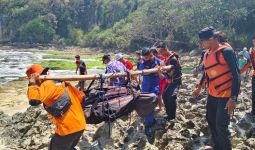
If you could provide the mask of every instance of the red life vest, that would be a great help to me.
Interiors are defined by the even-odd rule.
[[[231,96],[231,92],[232,82],[233,77],[229,67],[226,62],[222,54],[222,50],[228,47],[230,47],[226,45],[221,45],[214,51],[209,51],[209,50],[205,53],[203,63],[205,68],[204,69],[206,75],[208,80],[207,82],[208,84],[208,91],[211,96],[217,97],[221,97],[221,98],[225,97],[229,97]]]
[[[170,51],[170,55],[165,59],[165,65],[172,65],[170,62],[171,58],[175,57],[177,60],[179,66],[180,66],[179,57],[180,56],[173,51]],[[167,71],[167,77],[168,75],[167,82],[167,83],[171,84],[169,83],[173,83],[174,78],[173,77],[171,74],[170,70],[168,73]]]

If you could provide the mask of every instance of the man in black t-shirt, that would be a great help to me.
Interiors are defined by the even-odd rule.
[[[159,44],[157,47],[157,48],[162,55],[166,58],[165,61],[165,65],[172,65],[172,68],[168,71],[165,73],[159,72],[159,76],[161,80],[166,79],[167,79],[167,84],[164,89],[162,97],[164,102],[167,115],[165,117],[166,120],[172,120],[176,118],[176,113],[177,103],[176,101],[180,86],[182,82],[182,71],[181,66],[179,62],[179,56],[174,52],[169,50],[166,45],[165,43],[159,43]]]
[[[76,62],[75,62],[77,66],[76,69],[76,75],[78,70],[79,70],[79,75],[86,75],[87,74],[87,70],[86,65],[84,61],[80,60],[80,56],[78,55],[76,55],[75,58],[76,58]],[[79,86],[81,91],[84,91],[85,81],[79,81]]]

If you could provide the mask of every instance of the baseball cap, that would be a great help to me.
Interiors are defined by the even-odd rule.
[[[48,68],[44,68],[40,65],[38,64],[34,64],[32,65],[28,68],[26,72],[28,78],[29,77],[31,76],[29,75],[36,73],[40,75],[45,73],[50,69]]]

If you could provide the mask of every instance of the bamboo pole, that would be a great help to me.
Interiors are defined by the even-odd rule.
[[[70,81],[74,81],[89,80],[93,80],[100,79],[100,75],[98,74],[94,74],[90,75],[64,75],[58,76],[46,75],[42,75],[38,78],[40,79],[43,80],[55,80]],[[170,64],[169,66],[165,66],[158,68],[147,69],[136,71],[130,71],[130,75],[147,75],[153,73],[159,72],[160,70],[165,71],[169,70],[172,66]],[[127,76],[127,73],[125,72],[121,73],[114,73],[102,74],[103,77],[108,78],[125,77]]]

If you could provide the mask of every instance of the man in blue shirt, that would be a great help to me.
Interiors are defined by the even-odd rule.
[[[141,90],[143,92],[156,93],[154,94],[159,95],[160,91],[159,84],[160,86],[160,81],[159,77],[157,73],[152,73],[154,74],[143,75],[143,78]],[[150,49],[144,49],[142,52],[142,54],[144,62],[141,64],[139,69],[141,70],[146,69],[151,69],[156,67],[160,65],[161,61],[161,60],[155,57]],[[145,134],[146,134],[148,138],[152,138],[154,134],[154,132],[152,128],[151,128],[155,122],[154,115],[154,113],[152,113],[144,118],[145,120]]]
[[[145,92],[156,93],[154,94],[159,95],[159,84],[160,80],[158,74],[156,73],[152,73],[154,74],[143,75],[142,88],[142,92]],[[160,65],[161,61],[160,59],[154,56],[152,52],[148,49],[146,49],[142,51],[142,54],[144,61],[140,66],[140,70],[146,69],[150,69],[155,68],[155,67]]]

